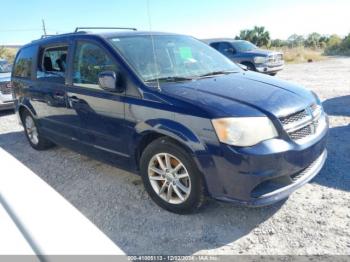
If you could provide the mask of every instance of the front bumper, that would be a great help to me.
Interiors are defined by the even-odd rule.
[[[326,160],[327,156],[327,150],[323,150],[325,151],[308,167],[296,175],[296,179],[292,179],[292,181],[290,184],[283,186],[283,184],[277,185],[270,185],[271,192],[268,188],[261,189],[262,193],[258,198],[247,201],[229,198],[230,197],[217,197],[216,199],[227,202],[237,203],[242,205],[256,207],[270,205],[286,198],[292,193],[296,190],[304,185],[315,177],[319,173],[323,166]],[[275,187],[275,190],[272,188]]]
[[[269,205],[288,197],[293,192],[309,181],[319,173],[323,166],[327,157],[326,142],[327,142],[328,124],[314,138],[302,144],[298,144],[294,142],[281,139],[273,139],[265,141],[255,146],[242,148],[221,144],[217,147],[209,146],[209,150],[213,152],[210,158],[202,159],[200,168],[205,177],[207,187],[209,195],[214,198],[220,200],[250,206],[260,206]]]
[[[283,64],[276,66],[265,64],[261,65],[257,65],[256,67],[256,70],[261,73],[267,73],[265,74],[273,73],[283,70],[284,66],[284,64]]]

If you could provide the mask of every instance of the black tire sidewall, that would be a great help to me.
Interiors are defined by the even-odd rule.
[[[179,214],[186,214],[195,212],[201,205],[203,201],[204,196],[203,183],[202,177],[197,168],[192,156],[179,146],[175,143],[165,138],[161,138],[153,142],[148,146],[147,146],[142,155],[140,161],[140,171],[145,188],[148,193],[155,203],[161,207],[171,212]],[[172,204],[168,203],[158,196],[158,195],[154,190],[152,186],[148,177],[148,168],[149,162],[155,154],[159,153],[168,153],[174,156],[180,160],[185,166],[189,174],[191,182],[191,191],[189,196],[186,201],[180,204]]]

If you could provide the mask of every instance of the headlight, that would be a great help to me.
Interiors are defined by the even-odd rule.
[[[254,57],[254,63],[259,64],[265,63],[266,61],[266,57],[256,56],[258,57]]]
[[[244,147],[245,146],[252,146],[257,144],[262,141],[270,139],[279,136],[273,124],[268,117],[238,117],[236,118],[226,118],[216,119],[212,120],[213,125],[220,142],[231,145]]]

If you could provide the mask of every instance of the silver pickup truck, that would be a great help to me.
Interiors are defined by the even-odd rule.
[[[203,41],[208,44],[212,47],[217,50],[224,55],[234,62],[241,64],[247,67],[248,70],[255,71],[271,75],[276,75],[278,71],[282,70],[284,68],[284,64],[283,53],[279,52],[272,51],[260,49],[256,46],[248,41],[241,40],[237,40],[226,38],[227,39],[220,38],[222,39],[208,39]]]
[[[9,63],[4,59],[0,59],[0,110],[5,110],[12,109],[15,107],[14,106],[11,83],[11,75],[12,65]]]

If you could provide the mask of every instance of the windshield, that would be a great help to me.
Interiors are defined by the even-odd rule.
[[[240,70],[236,65],[218,52],[205,44],[191,37],[175,35],[139,35],[135,36],[127,36],[112,38],[110,40],[113,45],[132,66],[142,78],[145,82],[150,81],[171,79],[181,81],[189,80],[203,76],[207,76],[227,72],[239,72]]]
[[[7,73],[11,72],[12,68],[12,65],[10,64],[6,61],[0,61],[0,73]]]
[[[250,51],[257,49],[258,49],[258,47],[251,43],[247,41],[238,41],[236,42],[232,42],[233,47],[239,52],[243,52]]]

